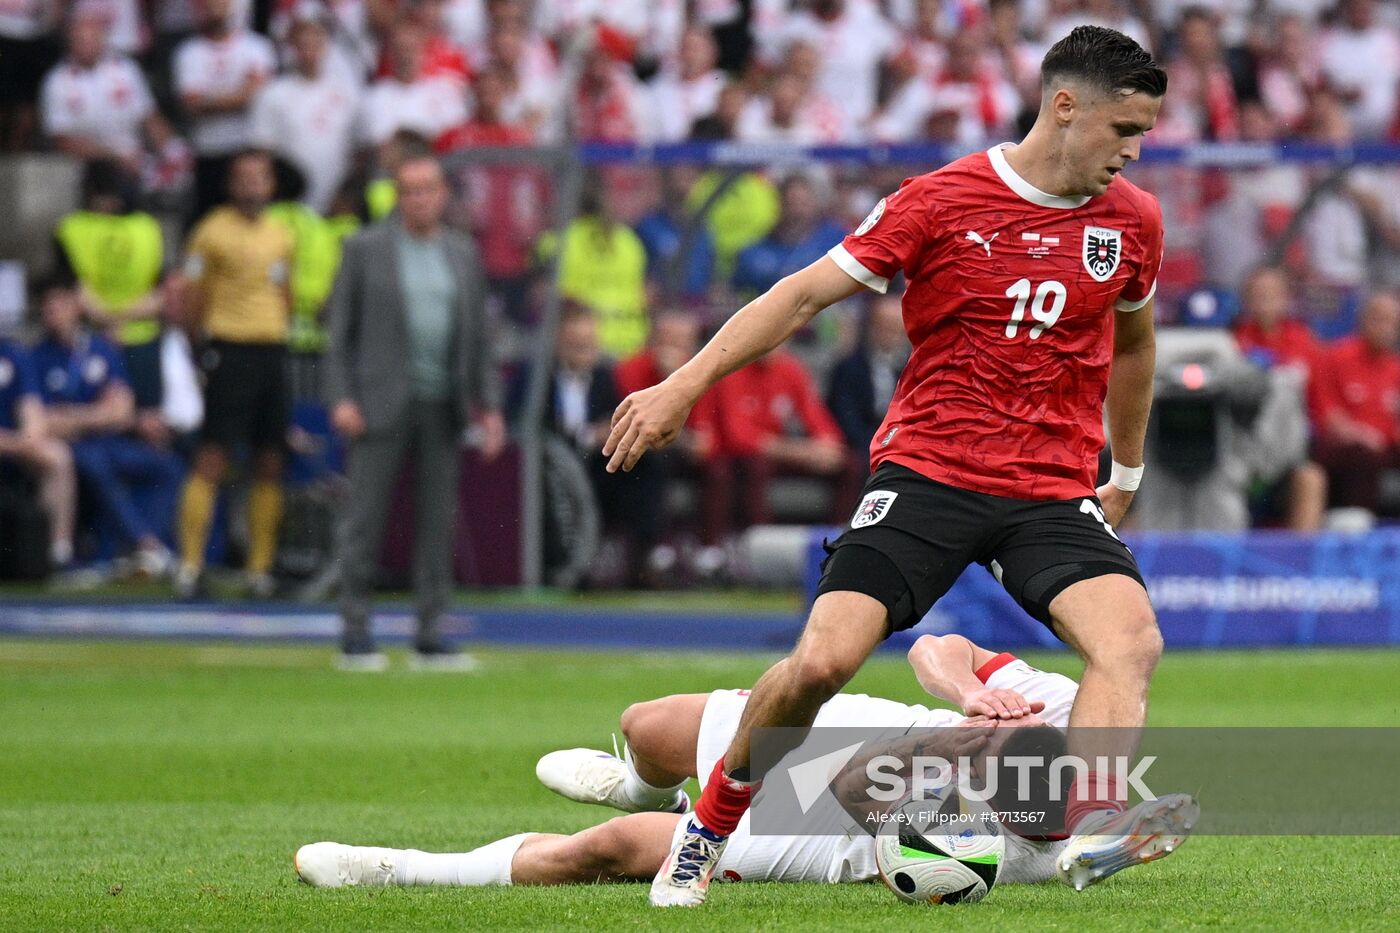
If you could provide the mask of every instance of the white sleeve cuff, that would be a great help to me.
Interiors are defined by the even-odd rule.
[[[1157,283],[1155,279],[1146,296],[1136,301],[1132,301],[1121,298],[1115,302],[1115,309],[1122,312],[1134,312],[1140,310],[1150,302],[1155,294]]]
[[[890,283],[889,279],[875,274],[858,261],[841,243],[828,250],[827,256],[833,260],[841,270],[863,285],[881,294],[886,294]]]

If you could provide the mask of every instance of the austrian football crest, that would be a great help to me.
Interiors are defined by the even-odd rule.
[[[864,497],[856,511],[851,523],[851,529],[859,529],[873,525],[881,521],[889,512],[891,506],[897,497],[898,493],[890,491],[881,491],[877,490],[869,493]]]
[[[1118,270],[1122,249],[1122,235],[1121,231],[1087,225],[1084,230],[1082,255],[1085,268],[1096,282],[1105,282]]]

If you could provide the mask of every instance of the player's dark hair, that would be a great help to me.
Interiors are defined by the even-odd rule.
[[[1167,74],[1137,42],[1120,32],[1106,27],[1086,25],[1076,27],[1065,37],[1053,45],[1043,59],[1041,69],[1043,90],[1051,90],[1054,84],[1067,78],[1079,80],[1106,93],[1125,90],[1144,93],[1153,97],[1163,97],[1167,88]]]
[[[988,802],[993,809],[1016,820],[1014,830],[1027,835],[1044,835],[1059,832],[1064,822],[1064,799],[1053,799],[1050,790],[1051,762],[1067,754],[1067,740],[1063,731],[1047,724],[1015,727],[996,753],[996,757],[1002,761],[1019,756],[1040,758],[1042,765],[1028,769],[1028,797],[1021,800],[1017,793],[1017,780],[1009,780],[1017,773],[1008,767],[1001,771],[997,791]]]

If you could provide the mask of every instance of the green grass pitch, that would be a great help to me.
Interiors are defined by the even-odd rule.
[[[607,817],[609,811],[558,800],[534,782],[533,763],[546,750],[583,744],[608,748],[618,712],[631,700],[752,683],[773,657],[756,655],[484,651],[485,669],[473,675],[334,673],[326,648],[7,640],[0,650],[0,930],[313,930],[494,928],[1144,930],[1168,927],[1376,929],[1399,928],[1400,838],[1198,838],[1165,861],[1126,872],[1079,895],[1057,884],[999,888],[981,905],[915,909],[899,904],[879,884],[840,886],[745,884],[717,887],[703,911],[663,914],[646,906],[646,888],[314,890],[294,881],[290,855],[300,843],[323,839],[457,851],[525,830],[572,831]],[[1400,723],[1400,653],[1377,651],[1168,654],[1154,684],[1152,722],[1163,725],[1395,725]],[[912,700],[919,692],[900,657],[873,660],[852,688]],[[1072,657],[1031,655],[1034,664],[1075,673]]]

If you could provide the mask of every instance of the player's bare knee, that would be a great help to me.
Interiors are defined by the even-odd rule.
[[[664,724],[666,716],[667,698],[630,704],[620,716],[620,728],[629,746],[635,751],[641,751],[652,742],[656,729]]]
[[[789,659],[789,669],[793,680],[800,691],[807,696],[820,697],[823,701],[837,694],[855,674],[861,659],[847,659],[829,653],[801,652]]]

